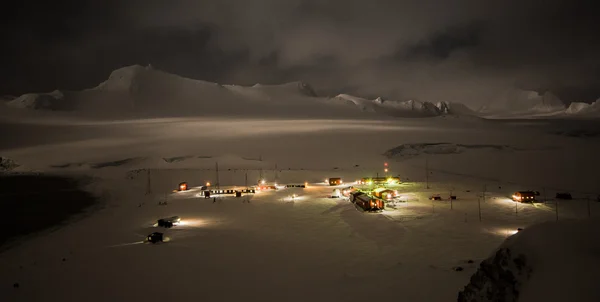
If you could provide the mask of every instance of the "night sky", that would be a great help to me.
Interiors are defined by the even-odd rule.
[[[152,64],[155,68],[193,78],[229,84],[279,83],[298,79],[310,83],[320,94],[329,95],[344,92],[368,97],[409,98],[420,100],[442,100],[478,103],[511,88],[550,90],[566,101],[592,101],[600,97],[600,45],[595,1],[546,0],[421,0],[415,1],[389,0],[208,0],[204,1],[106,0],[58,0],[54,1],[14,1],[4,6],[0,33],[3,44],[0,59],[0,95],[18,95],[28,92],[47,92],[56,89],[79,89],[92,87],[106,79],[112,70],[127,65]]]

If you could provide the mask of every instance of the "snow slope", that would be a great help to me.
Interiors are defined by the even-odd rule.
[[[600,116],[600,110],[597,101],[591,104],[579,102],[573,102],[567,108],[564,104],[558,97],[549,92],[542,94],[532,91],[521,91],[517,90],[509,93],[481,108],[477,111],[480,116],[493,119],[496,118],[595,118]]]
[[[565,113],[569,115],[577,115],[594,117],[600,117],[600,99],[590,104],[579,102],[575,102],[571,103],[569,107],[566,109]]]
[[[600,220],[585,220],[583,221],[571,221],[549,222],[532,226],[508,238],[492,256],[482,262],[478,271],[472,276],[471,281],[461,293],[458,300],[474,302],[487,301],[518,301],[522,302],[535,301],[600,301],[600,292],[597,287],[597,281],[600,277],[600,271],[594,268],[600,267]]]
[[[494,100],[490,100],[490,102],[479,110],[480,113],[489,114],[502,114],[525,115],[529,115],[543,113],[549,113],[563,110],[566,108],[564,104],[560,99],[550,92],[546,92],[542,94],[534,91],[512,90],[503,93]]]
[[[176,300],[237,301],[251,300],[270,301],[453,301],[477,269],[477,264],[488,257],[517,227],[532,228],[536,223],[555,220],[553,195],[559,190],[568,189],[576,199],[560,204],[560,219],[589,219],[584,197],[599,190],[594,162],[600,149],[597,141],[545,134],[549,121],[533,127],[508,122],[473,119],[332,120],[328,119],[249,119],[218,117],[144,119],[117,121],[57,119],[41,115],[25,121],[1,120],[0,130],[14,139],[0,141],[0,154],[21,164],[13,173],[36,171],[73,177],[89,175],[95,179],[89,190],[102,197],[103,208],[82,219],[24,239],[0,255],[0,297],[7,301],[120,301],[170,299]],[[389,162],[390,174],[399,175],[404,183],[398,189],[406,201],[391,205],[384,213],[364,214],[347,201],[328,197],[333,189],[321,183],[328,177],[342,177],[346,182],[383,172],[383,162]],[[221,186],[242,187],[265,177],[269,182],[292,183],[310,182],[309,189],[285,189],[275,192],[262,192],[246,200],[234,197],[213,199],[198,198],[199,187],[207,182],[216,183],[216,162]],[[512,192],[523,189],[539,190],[550,196],[547,204],[516,204],[506,199]],[[168,230],[152,227],[156,218],[180,215],[188,224]],[[139,243],[145,235],[162,230],[172,241],[156,246]],[[384,156],[385,151],[401,145],[417,151],[401,161]],[[187,192],[171,192],[184,180],[193,188]],[[591,217],[600,218],[600,203],[591,203]],[[431,201],[427,197],[439,193],[445,200]],[[446,197],[453,193],[459,197],[451,203]],[[597,128],[597,123],[586,121],[589,128]],[[447,152],[456,146],[461,152]],[[2,203],[14,200],[3,196]],[[33,188],[24,195],[39,192]],[[427,189],[425,171],[429,172]],[[148,288],[166,289],[150,292]]]
[[[171,74],[148,67],[134,65],[121,68],[112,72],[107,80],[93,88],[81,91],[55,92],[47,94],[27,94],[7,103],[8,107],[41,110],[74,112],[78,115],[111,117],[154,116],[164,117],[169,116],[279,116],[332,116],[360,116],[357,113],[330,106],[317,97],[312,88],[305,83],[295,82],[278,85],[256,85],[252,87],[229,86],[198,80],[194,80]]]
[[[224,85],[186,78],[147,67],[134,65],[121,68],[112,72],[107,80],[93,88],[82,91],[56,91],[51,93],[27,94],[7,103],[8,107],[42,110],[75,112],[89,116],[130,116],[135,113],[139,116],[224,116],[269,116],[340,117],[351,118],[364,116],[419,117],[430,117],[450,114],[473,115],[472,111],[462,104],[442,102],[436,104],[429,102],[384,100],[380,98],[368,100],[343,94],[331,99],[318,97],[313,88],[305,82],[294,82],[277,85],[263,85],[259,84],[249,87],[234,85]],[[358,111],[353,108],[338,105],[351,103],[362,109]]]

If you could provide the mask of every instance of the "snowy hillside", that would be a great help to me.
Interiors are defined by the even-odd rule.
[[[7,102],[9,106],[17,108],[37,109],[56,110],[66,110],[70,109],[71,105],[66,103],[64,94],[60,91],[56,90],[49,93],[33,93],[25,94]]]
[[[488,104],[479,109],[479,113],[494,113],[517,114],[525,114],[546,113],[564,110],[565,106],[563,102],[551,92],[547,92],[543,94],[534,91],[512,90],[503,93],[495,99],[489,101]]]
[[[80,91],[55,91],[51,93],[27,94],[7,103],[9,107],[25,109],[55,111],[71,111],[88,115],[101,115],[108,116],[134,114],[157,116],[204,116],[208,115],[231,116],[241,115],[270,116],[292,116],[296,115],[313,116],[353,116],[352,111],[332,107],[321,100],[307,83],[295,82],[278,85],[257,85],[250,87],[229,85],[225,86],[214,83],[186,78],[139,65],[122,67],[112,72],[106,81],[93,88]]]
[[[431,102],[423,102],[412,100],[403,101],[389,100],[385,100],[379,97],[373,100],[370,100],[345,94],[341,94],[329,100],[336,104],[345,104],[359,109],[366,112],[375,112],[391,116],[400,117],[430,117],[444,115],[475,115],[475,113],[463,104],[458,103],[440,102],[435,104]]]
[[[480,302],[487,301],[518,301],[522,302],[535,301],[600,301],[600,293],[597,289],[597,281],[600,277],[600,271],[594,268],[600,267],[600,221],[596,220],[549,222],[532,226],[510,237],[491,257],[481,263],[479,270],[471,277],[471,281],[459,295],[458,301]]]
[[[575,102],[571,103],[569,107],[565,111],[566,114],[571,115],[577,115],[594,117],[600,117],[600,99],[590,104],[579,102]]]
[[[112,72],[106,81],[93,88],[80,91],[56,91],[49,93],[26,94],[6,103],[9,107],[36,110],[76,112],[88,115],[101,115],[108,116],[134,114],[150,116],[204,116],[208,115],[231,116],[287,116],[291,115],[341,117],[379,116],[398,117],[431,117],[443,115],[474,115],[474,112],[462,104],[443,102],[434,103],[430,102],[385,100],[381,98],[370,100],[343,94],[331,99],[318,97],[313,88],[308,83],[296,82],[273,85],[256,84],[250,87],[234,85],[226,85],[191,79],[168,73],[148,67],[134,65],[121,68]],[[341,104],[352,104],[352,106],[338,106]]]

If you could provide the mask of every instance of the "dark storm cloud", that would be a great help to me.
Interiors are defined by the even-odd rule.
[[[62,10],[46,15],[40,10],[36,16],[12,20],[15,30],[2,32],[8,40],[19,43],[7,50],[21,59],[3,62],[22,72],[27,65],[25,75],[10,78],[33,86],[45,84],[43,75],[60,72],[52,87],[91,86],[104,79],[111,70],[123,65],[151,63],[158,68],[187,76],[220,82],[246,84],[302,80],[310,83],[323,93],[351,92],[371,96],[461,101],[472,104],[482,104],[515,87],[555,91],[567,99],[578,98],[592,99],[599,96],[600,66],[594,2],[557,0],[539,1],[421,0],[417,1],[383,0],[356,1],[338,0],[259,0],[249,1],[227,0],[183,1],[132,0],[128,1],[58,1]],[[52,68],[63,66],[60,71],[34,71],[41,65]]]

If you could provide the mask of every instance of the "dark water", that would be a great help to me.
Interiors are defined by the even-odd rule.
[[[87,179],[76,179],[58,176],[30,175],[1,175],[0,180],[0,205],[3,211],[2,219],[0,219],[0,250],[7,248],[11,239],[30,234],[55,226],[59,225],[73,215],[81,212],[95,203],[96,197],[80,188],[91,180]]]

